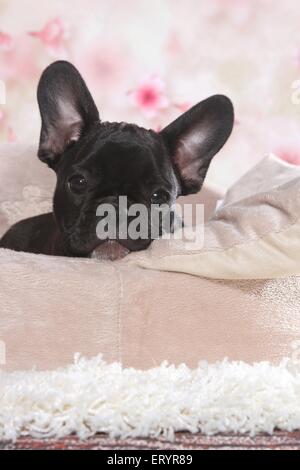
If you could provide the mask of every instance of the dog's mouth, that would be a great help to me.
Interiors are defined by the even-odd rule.
[[[101,260],[115,261],[123,258],[130,253],[130,250],[122,245],[116,240],[107,240],[94,249],[90,256],[91,258]]]

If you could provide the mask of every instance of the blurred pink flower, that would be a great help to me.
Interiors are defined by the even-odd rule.
[[[39,38],[46,47],[51,54],[60,54],[65,52],[64,45],[65,40],[68,36],[67,29],[65,25],[61,19],[57,17],[57,18],[48,21],[44,27],[41,31],[37,31],[29,32],[29,35],[33,37]]]
[[[164,81],[157,75],[152,75],[143,79],[139,86],[135,89],[128,92],[128,94],[132,100],[133,104],[140,108],[144,115],[149,118],[153,118],[158,114],[160,110],[168,107],[169,101],[164,91],[165,87]]]
[[[174,103],[174,106],[178,109],[183,113],[189,110],[192,106],[193,105],[189,102],[182,102],[180,103]]]
[[[7,140],[9,143],[13,143],[17,141],[16,136],[14,131],[12,127],[10,126],[8,126],[7,133]]]
[[[119,49],[110,44],[104,43],[97,39],[81,50],[80,43],[74,52],[75,61],[74,61],[79,70],[84,71],[84,74],[90,86],[97,88],[102,85],[105,85],[106,90],[118,85],[125,70],[128,70],[129,66],[124,53]]]
[[[37,76],[38,72],[38,65],[35,54],[35,51],[32,46],[32,41],[27,36],[21,35],[14,38],[14,47],[8,49],[0,50],[0,61],[1,79],[7,81],[13,81],[18,82],[18,88],[26,79],[30,79]]]
[[[6,142],[11,143],[16,142],[16,137],[15,133],[13,129],[9,124],[8,117],[1,109],[0,112],[0,130],[3,131],[3,134],[1,133],[6,141]]]
[[[275,152],[276,155],[280,158],[288,163],[296,165],[300,165],[300,144],[298,148],[288,147],[284,147],[278,148]]]
[[[8,50],[12,47],[13,43],[13,41],[12,36],[6,33],[0,31],[0,48],[4,50]]]

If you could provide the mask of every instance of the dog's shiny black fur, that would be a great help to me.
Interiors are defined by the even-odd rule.
[[[171,206],[179,196],[194,193],[200,190],[211,160],[229,138],[233,124],[233,108],[229,99],[222,95],[215,95],[197,104],[160,132],[145,129],[133,124],[101,122],[98,111],[84,81],[73,65],[60,60],[49,66],[42,75],[38,89],[38,99],[41,115],[42,125],[38,157],[56,172],[57,180],[53,203],[53,213],[27,219],[16,224],[1,238],[0,247],[21,251],[51,255],[88,257],[101,243],[96,234],[97,217],[96,212],[98,205],[108,202],[116,205],[119,195],[127,196],[128,204],[141,203],[150,208],[153,194],[160,195]],[[148,239],[119,240],[120,244],[131,252],[147,248],[151,242],[150,234]],[[79,184],[85,184],[84,191],[80,188]]]

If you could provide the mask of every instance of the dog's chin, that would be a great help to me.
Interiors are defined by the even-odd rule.
[[[119,260],[123,258],[130,253],[130,250],[125,247],[116,241],[114,240],[109,240],[102,243],[91,253],[90,257],[94,259],[103,260],[114,261]]]

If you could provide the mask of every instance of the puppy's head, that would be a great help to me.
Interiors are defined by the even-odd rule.
[[[43,73],[38,88],[38,100],[41,114],[42,124],[38,157],[56,172],[57,184],[54,199],[54,214],[63,239],[64,247],[68,254],[76,256],[89,256],[96,250],[109,244],[109,235],[106,240],[97,236],[97,226],[99,222],[99,207],[109,204],[116,208],[116,225],[120,223],[121,209],[127,213],[134,204],[142,204],[149,212],[152,205],[168,204],[171,208],[178,196],[199,192],[212,158],[222,147],[230,135],[233,124],[233,108],[229,99],[221,95],[212,96],[196,105],[158,133],[132,124],[102,122],[92,97],[78,71],[69,62],[59,61],[49,66]],[[149,237],[116,237],[118,246],[125,252],[146,249],[152,239],[149,229]],[[120,196],[126,196],[126,204],[120,209],[118,202]],[[133,218],[127,217],[128,222]]]

